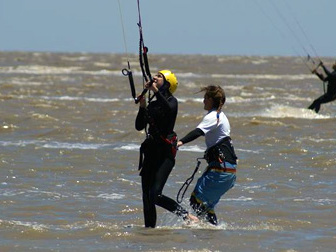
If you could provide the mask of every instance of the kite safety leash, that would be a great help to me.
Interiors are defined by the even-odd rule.
[[[148,54],[148,47],[145,46],[144,42],[142,25],[141,16],[140,5],[139,0],[137,0],[138,12],[139,21],[138,22],[139,34],[140,38],[139,43],[139,59],[140,67],[142,72],[143,78],[145,82],[149,82],[147,81],[153,82],[149,66],[147,52]],[[138,103],[143,97],[146,94],[148,90],[147,88],[144,88],[141,94],[135,99],[135,103]]]
[[[202,158],[197,158],[197,164],[193,173],[185,182],[180,189],[177,195],[176,200],[179,203],[181,203],[187,190],[189,186],[193,180],[195,175],[198,170],[201,163],[200,159],[204,159]],[[180,197],[180,195],[182,191],[182,195]]]

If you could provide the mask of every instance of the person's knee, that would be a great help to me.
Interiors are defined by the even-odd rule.
[[[159,202],[162,197],[162,195],[160,191],[155,189],[154,189],[150,191],[150,197],[151,201],[155,203],[156,205]]]

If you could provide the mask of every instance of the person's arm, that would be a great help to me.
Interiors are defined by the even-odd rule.
[[[324,83],[326,80],[327,79],[323,76],[324,75],[316,71],[314,72],[319,78],[319,79],[323,81]]]
[[[331,73],[323,64],[321,65],[323,69],[327,76],[328,78],[331,74]]]
[[[177,102],[173,99],[169,99],[165,98],[161,92],[158,92],[154,93],[157,99],[157,101],[161,104],[165,111],[169,112],[170,113],[177,110]]]
[[[178,141],[177,145],[178,147],[183,145],[184,144],[188,143],[196,139],[201,136],[204,136],[204,132],[201,129],[197,128],[193,130],[188,133],[188,134]]]

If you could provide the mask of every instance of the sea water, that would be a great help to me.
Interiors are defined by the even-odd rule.
[[[175,130],[180,138],[196,127],[204,115],[203,94],[198,92],[203,85],[220,85],[225,89],[227,101],[223,109],[231,123],[231,135],[239,160],[236,185],[217,203],[216,212],[220,223],[216,228],[205,223],[188,224],[158,206],[157,229],[144,229],[140,179],[138,171],[139,147],[145,136],[145,132],[137,132],[133,126],[138,109],[131,97],[128,79],[121,74],[121,69],[126,66],[126,55],[113,54],[1,52],[0,61],[0,214],[0,251],[335,251],[336,237],[336,139],[335,135],[336,115],[336,102],[323,105],[319,114],[306,109],[312,101],[324,92],[322,82],[308,70],[300,58],[290,57],[207,56],[201,55],[149,55],[152,74],[162,69],[172,69],[180,82],[175,94],[180,104]],[[179,189],[194,170],[197,158],[202,156],[205,149],[204,139],[200,138],[180,148],[177,155],[176,165],[164,188],[164,194],[175,199]],[[130,58],[138,94],[142,89],[142,80],[136,54]],[[182,203],[189,210],[188,199],[196,180],[207,166],[204,160]],[[324,59],[326,66],[331,65],[333,59]]]

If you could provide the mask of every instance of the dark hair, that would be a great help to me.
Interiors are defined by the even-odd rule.
[[[220,111],[226,100],[226,98],[224,90],[219,86],[209,85],[210,86],[202,87],[200,91],[201,92],[205,91],[205,96],[212,99],[214,103],[213,102],[213,107],[217,109],[218,113]]]

